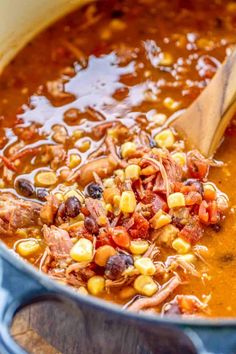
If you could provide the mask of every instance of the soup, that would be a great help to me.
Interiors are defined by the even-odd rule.
[[[56,280],[71,287],[85,296],[89,294],[117,303],[129,310],[160,313],[164,316],[172,315],[193,316],[236,316],[236,281],[235,277],[236,245],[234,240],[236,195],[232,178],[235,172],[235,125],[233,120],[227,130],[223,143],[214,160],[204,158],[197,150],[187,151],[185,143],[168,124],[168,119],[189,105],[206,86],[236,41],[236,3],[231,1],[164,1],[141,0],[135,1],[96,1],[74,12],[47,29],[26,46],[8,66],[0,76],[0,142],[1,154],[0,177],[0,238],[20,256]]]

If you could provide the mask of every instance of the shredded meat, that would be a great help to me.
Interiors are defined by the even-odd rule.
[[[47,198],[47,202],[45,203],[41,209],[40,213],[40,217],[43,223],[49,225],[53,223],[59,206],[59,202],[57,198],[53,195],[49,195]]]
[[[69,253],[73,245],[73,244],[69,235],[68,232],[55,226],[47,227],[49,226],[44,225],[43,228],[43,234],[45,241],[47,244],[49,248],[51,254],[53,258],[57,259],[69,257]]]
[[[15,197],[9,193],[5,193],[0,195],[0,233],[7,235],[12,234],[19,228],[25,228],[33,226],[36,226],[41,224],[39,216],[40,211],[41,207],[40,205],[34,202],[26,201]]]
[[[145,308],[153,307],[157,306],[167,299],[173,292],[181,283],[181,279],[177,276],[175,276],[169,280],[157,293],[152,296],[153,297],[147,298],[148,297],[138,299],[132,304],[127,308],[131,311],[139,311]]]

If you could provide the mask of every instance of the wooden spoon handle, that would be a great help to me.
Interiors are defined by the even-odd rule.
[[[199,96],[183,114],[173,122],[174,127],[187,138],[191,145],[197,148],[206,156],[212,156],[219,145],[225,130],[234,113],[236,112],[236,49],[228,56],[215,75],[209,84]]]

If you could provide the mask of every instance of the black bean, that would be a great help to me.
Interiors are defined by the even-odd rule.
[[[114,18],[121,18],[124,14],[124,12],[122,10],[118,9],[114,9],[111,14],[111,17]]]
[[[20,194],[26,197],[29,197],[33,195],[35,190],[33,184],[29,181],[26,179],[21,178],[16,181],[16,188]]]
[[[220,224],[212,224],[211,227],[214,231],[218,233],[219,232],[220,232],[222,227],[221,226]]]
[[[125,261],[126,268],[127,267],[132,266],[134,263],[133,257],[130,255],[124,253],[120,253],[120,257],[121,255]]]
[[[77,216],[80,212],[81,206],[81,204],[78,198],[74,196],[70,196],[65,202],[65,207],[66,215],[69,217],[73,218]]]
[[[96,199],[101,199],[103,191],[103,190],[101,186],[95,183],[90,183],[87,187],[87,193],[91,198]]]
[[[46,189],[42,188],[38,188],[40,189],[37,189],[36,195],[39,200],[44,201],[46,200],[46,198],[49,194],[49,193]]]
[[[231,253],[227,253],[219,257],[220,262],[227,263],[231,262],[235,260],[235,255]]]
[[[84,221],[84,225],[87,231],[91,233],[92,234],[97,234],[99,230],[98,224],[96,222],[92,217],[85,217]]]
[[[116,255],[109,257],[109,258],[106,264],[105,274],[109,279],[114,280],[120,278],[123,272],[126,268],[126,264],[125,259],[122,255]]]
[[[62,218],[60,219],[66,220],[67,215],[66,214],[66,209],[64,201],[63,203],[62,203],[59,205],[57,213],[57,217]]]
[[[189,186],[194,185],[196,188],[197,192],[198,192],[202,195],[204,191],[203,186],[203,185],[199,180],[195,179],[187,179],[184,183],[184,185]]]

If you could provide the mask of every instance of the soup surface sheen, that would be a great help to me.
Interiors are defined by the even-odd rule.
[[[43,32],[27,45],[8,66],[0,77],[0,147],[1,151],[0,180],[0,221],[1,239],[27,260],[61,282],[74,286],[76,291],[92,294],[124,305],[134,298],[131,308],[173,314],[214,316],[236,316],[236,228],[235,217],[236,195],[233,177],[236,173],[235,140],[236,129],[234,119],[226,132],[224,141],[215,158],[225,164],[220,167],[211,167],[208,178],[230,199],[228,211],[219,210],[219,198],[225,198],[213,185],[213,192],[206,191],[206,175],[192,175],[183,142],[171,131],[167,129],[167,145],[158,135],[167,119],[176,112],[189,106],[208,83],[236,40],[236,2],[219,0],[206,1],[182,0],[165,1],[139,0],[104,1],[91,4],[67,16]],[[153,192],[153,182],[162,169],[154,166],[152,153],[164,164],[168,152],[159,152],[166,146],[183,171],[182,181],[176,179],[170,186],[171,192],[184,194],[186,209],[194,220],[200,219],[205,234],[194,242],[173,243],[177,233],[183,230],[184,224],[176,213],[184,206],[180,203],[175,209],[167,199],[169,191]],[[156,242],[153,231],[147,236],[143,230],[148,221],[159,236],[168,223],[154,227],[154,216],[161,211],[171,224],[171,241]],[[138,303],[137,294],[149,298],[171,285],[169,295],[164,301],[153,306]],[[102,166],[92,165],[85,170],[80,168],[84,163],[109,156]],[[136,197],[136,214],[123,194],[125,188],[130,198]],[[138,193],[140,179],[145,184],[142,199]],[[185,189],[182,184],[192,186],[191,177],[196,179],[197,187]],[[142,208],[142,220],[137,221],[137,207]],[[186,195],[191,192],[201,200],[195,201]],[[120,213],[122,197],[127,207]],[[136,165],[135,169],[127,171],[127,164]],[[154,201],[156,202],[154,211],[147,210]],[[125,153],[123,143],[131,143]],[[92,197],[84,205],[84,195]],[[144,281],[149,290],[141,290]],[[77,244],[85,238],[86,244]],[[102,246],[109,246],[99,253]],[[205,189],[199,193],[199,185]],[[100,212],[103,207],[107,215]],[[86,254],[81,256],[81,248]]]

